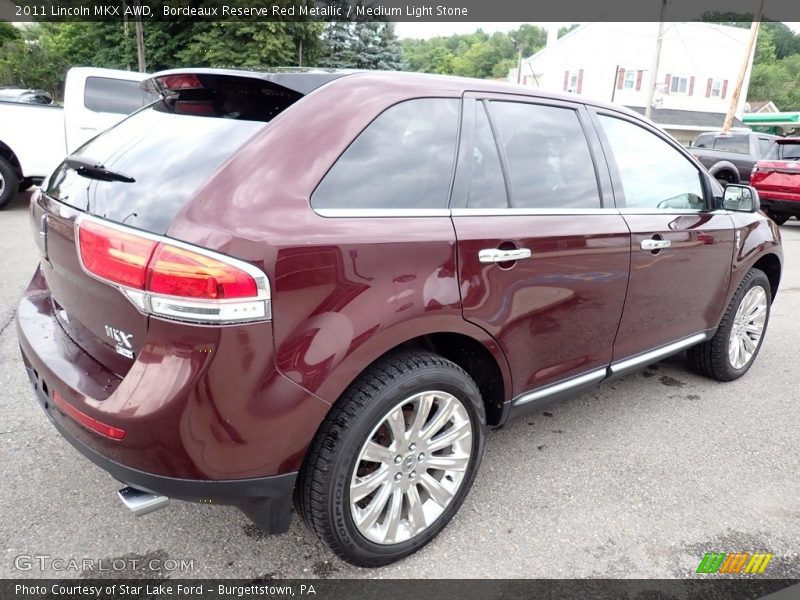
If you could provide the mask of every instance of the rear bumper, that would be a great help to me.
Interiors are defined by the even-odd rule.
[[[42,387],[42,383],[33,368],[26,368],[40,405],[51,422],[62,436],[85,457],[122,483],[158,495],[163,495],[175,499],[206,504],[230,505],[238,508],[267,534],[278,534],[287,531],[290,523],[292,500],[297,473],[293,472],[277,476],[236,480],[197,480],[173,478],[148,473],[125,466],[103,456],[73,436],[54,415],[55,408]]]
[[[760,196],[760,202],[762,209],[772,211],[777,213],[786,214],[793,216],[800,216],[800,194],[797,194],[797,200],[779,199]]]
[[[272,357],[271,331],[267,322],[253,327],[203,327],[188,330],[182,325],[152,319],[145,345],[124,377],[117,376],[82,350],[64,331],[55,315],[47,283],[38,269],[17,310],[17,330],[22,357],[41,407],[59,432],[81,453],[124,484],[159,495],[185,500],[236,506],[267,532],[278,533],[288,529],[295,480],[307,449],[330,406],[276,371]],[[88,418],[125,431],[124,439],[108,439],[80,423],[64,409],[74,409]]]

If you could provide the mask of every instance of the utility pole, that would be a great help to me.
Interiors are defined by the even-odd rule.
[[[524,43],[521,41],[517,41],[518,56],[517,73],[517,84],[521,84],[522,57]]]
[[[122,0],[123,16],[123,28],[125,49],[126,65],[126,70],[130,71],[131,69],[130,56],[128,51],[129,49],[128,40],[129,42],[129,26],[127,12],[127,4],[126,0]]]
[[[146,72],[145,52],[142,22],[140,0],[132,0],[135,8],[135,29],[137,46],[138,64],[138,70],[142,73]]]
[[[728,110],[722,129],[723,134],[731,129],[736,110],[743,85],[745,75],[748,68],[755,44],[759,29],[764,2],[764,0],[759,0],[756,11],[751,26],[742,64],[738,74],[736,84],[732,93]]]
[[[658,71],[664,31],[664,17],[667,4],[667,0],[662,0],[659,17],[659,26],[655,52],[651,69],[650,85],[649,86],[647,103],[645,109],[645,118],[652,119],[652,111],[655,93],[658,82]]]

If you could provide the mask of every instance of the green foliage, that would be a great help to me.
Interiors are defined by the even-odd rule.
[[[22,37],[18,29],[9,23],[0,21],[0,46],[4,45],[8,41],[20,40]]]
[[[66,61],[49,39],[38,39],[43,27],[39,25],[24,30],[15,38],[5,41],[0,48],[0,86],[7,86],[42,89],[48,91],[53,97],[57,97],[60,82],[67,64]]]
[[[518,58],[518,48],[522,46],[523,56],[529,56],[545,46],[547,34],[543,28],[526,24],[508,33],[495,33],[490,36],[480,29],[474,33],[432,38],[428,40],[407,39],[402,41],[407,69],[413,71],[459,75],[482,78],[502,78],[507,76],[509,69],[516,66]]]
[[[322,67],[391,70],[399,70],[403,68],[403,51],[395,33],[393,24],[374,21],[353,23],[343,22],[334,22],[327,24],[322,36],[320,55],[317,64]]]

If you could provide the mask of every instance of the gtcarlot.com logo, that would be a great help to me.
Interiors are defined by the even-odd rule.
[[[194,559],[179,559],[155,557],[138,558],[132,557],[124,557],[109,559],[78,557],[55,557],[44,554],[21,554],[14,557],[14,567],[21,571],[55,571],[82,572],[91,574],[93,572],[120,572],[143,571],[163,572],[194,571]]]

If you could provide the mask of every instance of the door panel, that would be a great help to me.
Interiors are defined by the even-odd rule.
[[[639,121],[635,122],[618,114],[599,114],[594,117],[611,171],[616,201],[631,232],[631,268],[624,311],[614,346],[615,361],[653,349],[712,328],[718,323],[729,284],[734,244],[734,233],[731,218],[725,211],[713,211],[712,192],[708,177],[702,173],[684,149],[660,132]]]
[[[457,211],[454,220],[458,240],[459,270],[464,316],[489,332],[499,342],[509,361],[516,395],[594,369],[603,367],[611,363],[613,342],[623,307],[629,264],[629,231],[619,214],[473,216],[459,216]],[[512,263],[484,264],[479,261],[479,252],[485,248],[530,248],[532,256]]]
[[[614,361],[619,360],[713,327],[719,320],[728,287],[734,242],[734,234],[730,217],[726,213],[699,212],[695,214],[623,214],[631,232],[631,269],[627,299],[614,350]],[[656,238],[671,242],[670,247],[654,251],[642,249],[641,242]]]
[[[489,332],[503,348],[511,367],[514,396],[608,365],[612,357],[613,342],[622,313],[630,261],[630,234],[623,218],[613,206],[608,169],[598,156],[599,142],[581,107],[563,102],[544,103],[524,98],[493,95],[478,101],[465,100],[459,161],[451,204],[458,248],[458,265],[464,317]],[[489,261],[496,252],[521,253],[500,255],[499,262]]]

